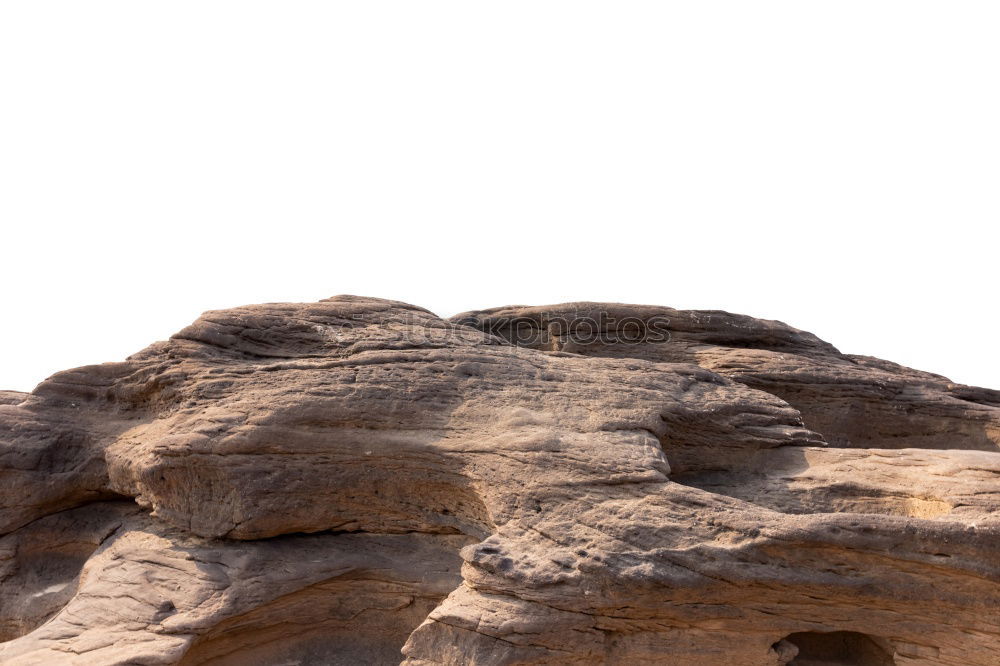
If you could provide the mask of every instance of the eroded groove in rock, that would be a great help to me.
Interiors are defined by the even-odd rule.
[[[1000,455],[976,451],[909,449],[847,449],[799,447],[760,451],[746,467],[734,470],[678,476],[674,480],[712,492],[739,498],[784,513],[850,512],[946,519],[958,515],[964,519],[987,518],[1000,511]]]
[[[140,511],[133,502],[101,502],[43,517],[0,538],[0,642],[14,639],[40,626],[62,608],[75,594],[78,576],[85,563],[98,547],[119,528],[128,517]]]
[[[1000,643],[1000,454],[996,449],[998,394],[872,359],[845,356],[816,337],[781,324],[721,313],[592,304],[486,311],[449,322],[415,306],[377,299],[339,297],[312,304],[268,304],[208,313],[175,336],[120,362],[59,373],[30,394],[0,393],[0,515],[3,576],[0,664],[273,664],[294,663],[760,665],[878,658],[894,664],[990,666]],[[670,341],[581,345],[555,316],[599,309],[642,321],[669,314]],[[495,325],[512,314],[527,322],[527,332]]]
[[[412,584],[345,577],[320,584],[259,607],[244,615],[222,622],[210,632],[196,640],[181,662],[182,665],[242,666],[249,663],[275,664],[296,663],[342,665],[399,663],[401,649],[410,634],[443,599],[447,591],[421,589]],[[460,583],[456,568],[453,585]]]
[[[311,663],[324,663],[329,654],[340,651],[364,663],[367,654],[378,664],[390,648],[397,654],[409,631],[423,619],[426,611],[460,583],[458,550],[470,541],[469,537],[414,534],[400,535],[341,534],[296,535],[251,542],[234,542],[199,538],[135,513],[85,566],[76,593],[52,619],[25,636],[0,645],[0,664],[50,664],[75,653],[83,663],[104,664],[246,663],[259,656],[263,663],[276,654],[295,654]],[[378,620],[383,628],[369,631],[364,623]]]
[[[791,662],[791,666],[893,666],[894,662],[893,656],[894,650],[884,639],[855,632],[835,632],[825,633],[803,632],[790,635],[786,640],[795,646],[798,651],[796,658]]]

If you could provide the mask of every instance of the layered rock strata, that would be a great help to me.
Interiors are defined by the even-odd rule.
[[[181,332],[125,360],[58,373],[30,393],[0,392],[0,664],[663,664],[775,666],[792,663],[992,665],[1000,644],[1000,394],[869,358],[844,355],[814,336],[782,324],[723,313],[590,303],[468,312],[449,321],[402,302],[340,296],[313,304],[267,304],[207,313]]]

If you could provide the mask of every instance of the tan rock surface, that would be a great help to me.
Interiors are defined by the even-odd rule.
[[[778,323],[719,313],[594,304],[482,311],[447,321],[407,304],[350,296],[309,304],[270,304],[206,313],[194,325],[124,361],[58,373],[29,394],[0,393],[0,639],[0,664],[580,664],[993,664],[1000,642],[1000,394],[868,358],[844,356],[816,337]],[[579,321],[581,313],[668,320],[669,340],[581,344],[555,320]]]
[[[1000,391],[954,384],[945,378],[869,357],[846,355],[814,335],[777,322],[717,311],[686,311],[662,307],[591,303],[571,303],[553,306],[500,308],[464,313],[453,318],[531,348],[557,350],[598,357],[631,357],[663,362],[688,362],[781,397],[801,412],[807,426],[823,434],[831,445],[841,447],[974,449],[1000,451]],[[629,342],[635,330],[628,322],[665,322],[670,335],[667,342]],[[595,327],[605,333],[600,339],[588,334]]]

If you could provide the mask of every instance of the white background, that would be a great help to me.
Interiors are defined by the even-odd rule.
[[[512,303],[539,304],[588,299],[728,310],[782,320],[818,334],[847,352],[869,354],[998,389],[997,226],[1000,215],[1000,4],[994,2],[353,2],[130,2],[5,2],[0,5],[0,217],[2,232],[0,388],[28,390],[55,370],[124,357],[182,328],[204,310],[264,301],[308,301],[348,292],[406,300],[445,314]]]

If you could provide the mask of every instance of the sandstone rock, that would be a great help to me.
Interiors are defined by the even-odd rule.
[[[471,539],[461,536],[343,534],[301,535],[251,542],[218,542],[197,538],[143,515],[105,525],[112,532],[85,565],[71,597],[53,618],[23,637],[0,645],[0,662],[15,664],[88,663],[95,664],[171,664],[322,663],[353,664],[398,662],[399,647],[410,632],[460,582],[458,550]]]
[[[782,323],[716,311],[685,311],[661,307],[590,303],[572,303],[554,306],[501,308],[458,314],[453,320],[484,329],[523,346],[601,357],[628,357],[664,362],[691,362],[747,385],[777,395],[801,412],[807,426],[823,434],[830,444],[840,447],[885,448],[926,448],[1000,450],[1000,391],[957,385],[942,377],[869,357],[845,355],[813,335]],[[658,321],[669,333],[668,341],[635,340],[635,325]],[[605,335],[591,335],[595,328]]]
[[[10,391],[0,390],[0,405],[13,404],[19,404],[29,397],[30,394],[17,391]]]
[[[29,394],[0,393],[0,581],[0,664],[599,664],[993,664],[1000,640],[1000,395],[874,359],[846,356],[816,337],[785,325],[722,313],[597,304],[488,310],[445,320],[402,302],[338,296],[314,304],[268,304],[207,313],[184,330],[124,361],[58,373]],[[572,327],[591,314],[604,329],[600,341],[586,340]],[[646,338],[635,340],[601,316],[638,321]]]

